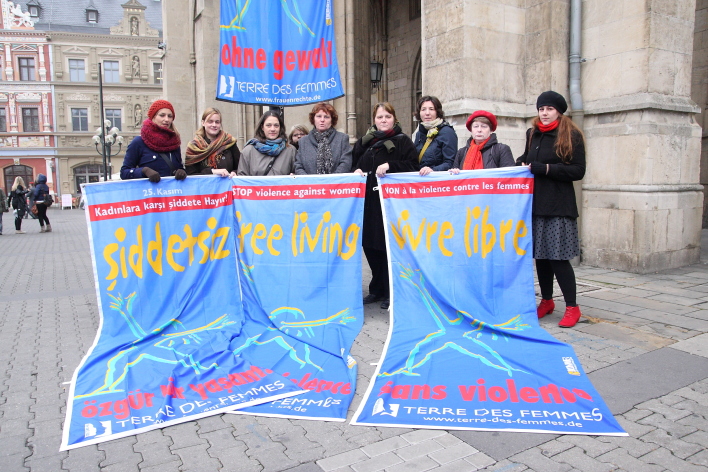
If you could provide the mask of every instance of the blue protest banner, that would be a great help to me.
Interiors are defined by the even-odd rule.
[[[355,391],[356,363],[350,355],[350,349],[363,324],[361,281],[361,233],[365,180],[353,173],[324,176],[241,177],[234,179],[234,204],[237,222],[238,254],[242,270],[241,279],[246,322],[243,329],[249,340],[234,348],[240,355],[289,379],[292,384],[308,391],[304,394],[239,410],[237,413],[325,420],[344,421]]]
[[[295,0],[289,1],[271,0],[255,2],[248,0],[221,0],[220,21],[220,53],[216,99],[226,101],[262,105],[293,106],[334,99],[344,94],[339,72],[335,42],[332,0]]]
[[[571,347],[554,339],[537,324],[533,283],[531,216],[533,177],[525,167],[463,172],[456,176],[438,173],[423,177],[413,174],[393,174],[379,180],[385,216],[393,292],[391,328],[380,363],[352,424],[400,427],[519,431],[603,435],[626,435],[587,378]]]
[[[231,179],[191,177],[183,181],[163,179],[158,185],[142,180],[85,185],[86,209],[101,325],[95,341],[74,374],[70,390],[61,451],[97,443],[301,393],[303,389],[265,367],[244,359],[230,345],[242,345],[244,316],[239,294],[235,239],[233,230]]]

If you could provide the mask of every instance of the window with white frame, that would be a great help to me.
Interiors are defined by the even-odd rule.
[[[119,83],[119,61],[103,61],[103,69],[104,73],[103,76],[106,83]]]
[[[23,81],[35,81],[35,63],[34,58],[20,57],[18,61],[20,80]]]
[[[72,126],[72,131],[88,131],[88,108],[71,108]]]
[[[7,112],[5,108],[3,107],[4,108],[0,108],[0,132],[6,132],[7,130],[7,119],[6,121],[7,116]]]
[[[105,119],[111,122],[110,128],[115,127],[121,130],[122,126],[122,109],[105,109]]]
[[[163,66],[161,62],[157,62],[153,63],[153,68],[154,84],[162,84],[162,82]]]
[[[85,63],[83,59],[69,59],[70,81],[75,82],[85,82]]]
[[[39,114],[37,108],[22,108],[23,132],[39,132]]]

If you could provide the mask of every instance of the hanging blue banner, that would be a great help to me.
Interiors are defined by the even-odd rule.
[[[236,351],[246,340],[242,330],[245,319],[239,295],[231,179],[190,177],[182,182],[169,178],[156,184],[143,180],[85,185],[86,211],[99,306],[100,326],[96,339],[74,374],[71,385],[61,451],[97,443],[301,393],[304,389],[259,364],[247,360]]]
[[[282,375],[308,393],[239,410],[237,413],[340,421],[344,421],[355,391],[356,363],[350,355],[350,349],[363,324],[361,281],[361,233],[365,180],[354,173],[324,176],[241,177],[234,179],[234,205],[237,222],[238,254],[241,266],[241,283],[246,322],[243,328],[248,340],[234,350],[252,362]]]
[[[344,94],[337,60],[334,29],[334,17],[332,0],[253,1],[249,0],[221,0],[220,19],[220,52],[216,99],[234,102],[261,105],[286,106],[304,105],[337,98]]]
[[[589,381],[571,347],[554,339],[538,325],[535,306],[532,254],[531,209],[534,179],[525,167],[479,171],[467,171],[455,176],[441,173],[421,177],[416,174],[393,174],[379,180],[385,216],[393,292],[391,328],[381,360],[352,424],[379,426],[539,432],[569,434],[626,435]]]

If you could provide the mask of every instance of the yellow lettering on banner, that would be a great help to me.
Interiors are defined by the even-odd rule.
[[[438,245],[442,254],[449,257],[453,255],[453,252],[450,251],[445,247],[444,242],[445,239],[451,239],[454,235],[454,229],[451,223],[447,221],[442,223],[441,228],[438,239]]]
[[[489,207],[487,206],[483,212],[482,223],[482,232],[481,236],[482,246],[482,258],[486,258],[486,255],[491,252],[496,241],[496,231],[493,224],[487,223],[488,219]]]
[[[473,230],[473,247],[474,253],[479,253],[479,239],[478,234],[479,224],[475,224]],[[474,219],[479,219],[480,215],[481,215],[481,211],[479,207],[474,207],[472,210],[472,215]]]
[[[163,253],[162,244],[162,239],[160,229],[160,224],[158,221],[155,226],[155,241],[149,241],[147,249],[147,260],[155,273],[161,276],[163,274],[162,265],[162,257]],[[157,254],[153,258],[153,253]]]
[[[183,241],[181,237],[173,234],[169,236],[167,244],[166,259],[171,268],[177,272],[183,272],[185,269],[185,267],[177,263],[174,259],[174,253],[180,253],[184,249],[174,249],[174,246],[177,245],[182,246]]]
[[[230,249],[223,250],[231,228],[227,226],[223,226],[215,231],[211,239],[210,260],[218,260],[230,256]],[[216,218],[212,217],[207,221],[207,225],[210,229],[214,230],[216,227],[217,222]],[[217,238],[218,240],[218,248],[217,245]]]
[[[208,230],[200,232],[195,238],[192,228],[188,224],[184,225],[184,236],[177,234],[166,235],[166,244],[163,244],[163,237],[160,222],[155,223],[154,230],[154,239],[147,242],[147,248],[144,244],[143,225],[136,226],[134,241],[126,241],[127,234],[124,228],[120,227],[113,232],[117,242],[107,243],[103,250],[103,257],[109,267],[106,279],[113,282],[108,285],[108,290],[113,290],[119,276],[125,280],[132,274],[143,279],[144,271],[143,260],[146,260],[156,275],[163,275],[163,256],[170,268],[178,273],[186,270],[186,266],[191,266],[195,260],[194,251],[196,245],[202,250],[200,264],[228,257],[231,253],[226,244],[231,230],[231,226],[217,227],[217,219],[212,217],[207,220]],[[279,239],[282,235],[282,229],[273,227],[272,232],[272,239]],[[178,261],[177,255],[185,253],[188,249],[188,257],[182,258]],[[273,243],[269,241],[269,249]]]
[[[517,254],[522,256],[526,254],[526,250],[521,249],[518,244],[519,238],[526,236],[528,232],[528,228],[523,220],[519,220],[517,223],[516,229],[513,240],[514,247]]]
[[[265,225],[261,223],[257,223],[255,227],[251,239],[251,247],[254,253],[258,255],[265,253],[257,245],[257,241],[260,239],[265,239],[267,233]]]
[[[471,222],[471,211],[468,206],[466,209],[466,218],[464,228],[464,241],[466,253],[467,257],[471,257],[472,251],[470,244],[469,238],[469,234]]]
[[[360,229],[358,225],[352,223],[347,229],[345,236],[345,240],[347,248],[347,252],[341,253],[341,257],[344,261],[350,259],[356,252],[358,246],[357,242]]]
[[[511,230],[513,225],[513,221],[514,220],[510,219],[505,222],[504,221],[500,222],[500,235],[499,237],[500,247],[503,252],[505,251],[505,237]]]
[[[279,224],[275,224],[271,229],[268,237],[267,244],[268,249],[271,255],[277,256],[281,253],[275,249],[273,245],[273,241],[275,240],[277,241],[282,239],[283,233],[282,229]]]
[[[133,272],[137,276],[142,279],[143,275],[143,249],[142,228],[139,224],[136,230],[136,239],[137,243],[130,246],[129,255],[129,264]]]
[[[297,212],[294,212],[294,219],[292,229],[291,238],[292,252],[294,257],[298,256],[297,244],[296,240],[297,232],[299,224],[299,216]]]
[[[336,254],[341,255],[342,244],[343,236],[343,231],[339,223],[335,223],[332,225],[330,225],[330,230],[329,253],[333,252],[336,244],[337,251]],[[325,242],[323,240],[323,245]]]
[[[431,241],[432,237],[435,233],[437,231],[438,223],[439,222],[432,222],[434,223],[429,223],[427,226],[426,237],[426,248],[429,253],[430,253],[431,249]]]
[[[239,241],[239,253],[243,253],[246,235],[249,233],[252,227],[252,223],[246,223],[248,224],[239,224],[240,230],[238,237]],[[237,221],[240,223],[241,221],[241,215],[239,211],[237,211],[236,214]]]

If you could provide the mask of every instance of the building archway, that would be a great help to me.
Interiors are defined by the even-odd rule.
[[[75,185],[74,194],[81,194],[81,184],[99,182],[103,174],[103,164],[81,164],[83,165],[76,166],[71,169],[74,176],[74,183]]]

